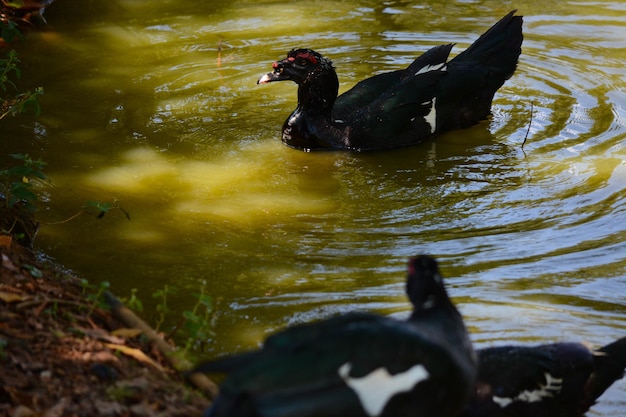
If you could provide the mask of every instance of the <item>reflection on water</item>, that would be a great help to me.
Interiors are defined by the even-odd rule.
[[[263,3],[242,0],[189,5],[179,2],[118,1],[74,9],[76,1],[57,2],[46,14],[54,26],[49,33],[35,34],[21,48],[25,82],[44,86],[43,113],[34,123],[29,115],[1,123],[2,155],[23,151],[47,161],[52,186],[41,188],[46,201],[38,215],[43,223],[37,244],[46,252],[94,282],[108,280],[121,296],[136,287],[149,303],[151,293],[167,284],[187,289],[172,301],[174,308],[185,309],[202,279],[207,281],[219,307],[217,337],[211,348],[215,354],[252,347],[270,330],[340,312],[364,309],[402,317],[409,309],[402,292],[406,257],[424,252],[436,255],[478,344],[569,340],[605,344],[626,333],[626,150],[626,106],[624,62],[626,58],[625,2],[610,2],[521,2],[515,5],[525,17],[525,39],[518,71],[496,95],[492,119],[468,130],[448,133],[434,141],[403,150],[374,154],[304,153],[284,147],[278,138],[281,124],[296,104],[296,85],[255,86],[256,79],[292,47],[313,47],[335,60],[343,92],[365,76],[401,67],[433,45],[456,42],[456,54],[513,7],[493,1],[408,3],[371,1]],[[72,216],[87,200],[116,201],[132,215],[130,222],[112,212],[100,221],[85,217],[58,225],[47,224]],[[595,409],[599,415],[613,415],[624,406],[624,384],[618,384]]]

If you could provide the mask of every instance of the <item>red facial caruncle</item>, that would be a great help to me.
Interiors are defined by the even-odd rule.
[[[301,52],[296,55],[296,57],[292,57],[288,58],[295,61],[296,58],[301,59],[307,60],[308,61],[315,65],[316,63],[317,65],[318,61],[317,57],[313,54],[309,52]]]

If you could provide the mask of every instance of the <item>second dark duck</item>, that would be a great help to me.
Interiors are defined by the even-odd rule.
[[[298,84],[298,106],[283,124],[282,141],[288,146],[307,151],[340,149],[354,151],[367,151],[397,148],[415,144],[446,131],[472,126],[489,115],[494,94],[515,71],[522,44],[522,16],[514,16],[514,10],[500,20],[467,49],[448,62],[448,57],[453,45],[443,45],[432,48],[416,59],[405,69],[380,74],[362,81],[348,91],[338,97],[339,81],[331,60],[310,49],[295,49],[289,52],[287,58],[273,63],[273,71],[261,77],[258,84],[289,80]]]
[[[617,380],[623,378],[626,365],[626,338],[622,338],[597,350],[591,350],[588,346],[578,343],[556,343],[533,346],[517,346],[513,345],[487,348],[478,350],[478,376],[474,393],[461,417],[582,417],[604,392]]]
[[[424,255],[409,260],[407,290],[413,309],[410,319],[405,321],[368,313],[351,313],[308,324],[292,327],[269,337],[261,349],[198,365],[196,371],[229,374],[220,387],[220,393],[207,415],[211,417],[386,417],[407,416],[451,417],[459,415],[474,386],[475,370],[475,357],[461,316],[447,295],[436,261]]]

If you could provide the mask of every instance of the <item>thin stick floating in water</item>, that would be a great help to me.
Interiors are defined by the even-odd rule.
[[[222,40],[220,39],[218,40],[217,49],[218,54],[217,63],[217,67],[221,67],[221,60],[222,44]]]
[[[531,101],[530,117],[527,130],[521,147],[523,151],[523,148],[528,138],[533,119],[534,102]]]

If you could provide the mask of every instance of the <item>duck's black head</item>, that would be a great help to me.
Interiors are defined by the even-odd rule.
[[[429,256],[425,255],[420,255],[409,260],[408,267],[408,275],[406,287],[406,292],[410,300],[414,306],[414,314],[420,312],[448,306],[453,306],[447,294],[436,260]]]
[[[258,80],[258,84],[266,83],[276,81],[290,80],[295,82],[300,85],[312,77],[314,77],[319,73],[327,72],[329,71],[334,73],[334,69],[331,60],[324,57],[316,51],[309,49],[293,49],[288,53],[287,58],[273,63],[273,71],[263,76]]]
[[[310,112],[315,112],[329,116],[338,94],[339,82],[331,60],[310,49],[293,49],[288,53],[287,58],[273,63],[274,70],[260,78],[257,83],[260,84],[278,81],[291,80],[298,84],[298,104]]]

